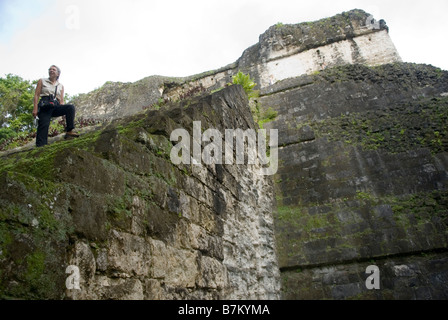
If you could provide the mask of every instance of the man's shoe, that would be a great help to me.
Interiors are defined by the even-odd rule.
[[[65,139],[70,138],[76,138],[80,136],[79,134],[73,131],[68,131],[70,132],[66,132]]]

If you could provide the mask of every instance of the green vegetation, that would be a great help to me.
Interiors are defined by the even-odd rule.
[[[249,99],[258,97],[260,93],[256,90],[254,90],[255,86],[257,85],[254,81],[250,76],[249,74],[245,74],[240,71],[234,76],[233,75],[232,82],[233,84],[242,85],[243,88],[248,95]]]
[[[276,219],[278,235],[282,243],[280,255],[285,256],[303,255],[304,244],[313,241],[325,240],[331,238],[339,239],[338,246],[330,249],[336,251],[345,248],[356,248],[358,240],[381,231],[377,230],[378,226],[394,229],[397,236],[395,241],[399,242],[414,237],[418,239],[425,230],[441,230],[448,216],[447,208],[448,204],[448,191],[431,191],[399,196],[388,195],[379,197],[365,191],[358,191],[355,196],[349,199],[340,199],[324,205],[292,206],[279,206]],[[377,244],[388,254],[392,249],[390,243],[385,242]],[[435,234],[427,237],[443,237],[443,230],[439,235]],[[383,212],[381,208],[389,208]],[[297,236],[290,237],[291,233]]]
[[[32,82],[25,80],[18,76],[9,74],[4,78],[0,78],[0,140],[16,135],[21,132],[27,131],[31,129],[33,120],[32,114],[34,93],[34,87],[37,83],[37,81]]]
[[[245,74],[240,71],[233,77],[233,84],[241,85],[247,94],[249,99],[250,108],[255,122],[257,123],[261,129],[265,123],[275,120],[278,115],[278,113],[270,107],[264,110],[261,106],[257,98],[259,97],[259,91],[254,89],[257,85],[254,81],[249,74]]]
[[[439,98],[423,99],[386,111],[373,111],[368,114],[360,113],[353,113],[349,115],[343,115],[319,122],[310,122],[306,124],[312,127],[318,137],[326,137],[331,141],[343,141],[347,144],[360,146],[365,150],[385,150],[390,153],[406,152],[414,148],[428,148],[434,154],[448,150],[448,96]]]
[[[400,198],[391,198],[390,202],[394,213],[394,218],[398,223],[406,228],[417,229],[420,227],[423,228],[427,224],[431,224],[439,219],[444,219],[448,218],[448,213],[447,209],[448,203],[448,193],[441,191],[431,191],[433,192],[411,194]]]
[[[0,297],[4,299],[9,295],[26,299],[54,299],[58,297],[57,292],[63,289],[61,280],[64,271],[60,266],[59,258],[61,253],[55,254],[59,250],[64,251],[69,235],[73,233],[73,222],[71,216],[63,213],[66,209],[61,210],[66,204],[64,200],[67,194],[68,190],[66,185],[52,182],[28,175],[10,171],[2,173],[2,177],[8,181],[8,187],[5,191],[4,197],[0,199],[0,257],[11,262],[15,269],[9,273],[9,277],[14,276],[17,283],[14,287],[5,287],[3,284],[7,283],[0,272]]]
[[[356,199],[361,200],[365,200],[369,201],[370,199],[370,201],[374,199],[374,197],[370,194],[365,192],[357,191],[356,198]]]
[[[32,116],[34,92],[37,81],[32,82],[15,75],[9,74],[2,78],[0,78],[0,151],[2,145],[4,145],[6,141],[19,141],[25,139],[32,132],[33,126],[33,116]]]
[[[275,120],[277,118],[278,114],[279,113],[271,108],[273,107],[269,107],[267,110],[263,111],[259,111],[259,112],[257,115],[256,121],[259,125],[260,128],[263,129],[264,124]]]

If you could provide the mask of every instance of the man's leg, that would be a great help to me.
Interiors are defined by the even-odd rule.
[[[70,132],[74,129],[75,111],[75,107],[72,105],[60,105],[54,108],[56,109],[54,110],[52,115],[53,117],[66,116],[66,132]]]
[[[36,146],[39,147],[46,145],[48,142],[48,134],[52,113],[52,109],[43,107],[42,108],[38,114],[39,119],[38,121],[38,125],[36,139]]]

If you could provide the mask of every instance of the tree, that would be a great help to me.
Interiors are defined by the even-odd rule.
[[[32,114],[34,93],[37,81],[30,81],[22,79],[20,76],[9,74],[2,78],[0,78],[0,142],[6,139],[14,137],[24,132],[28,132],[32,130],[33,118]]]

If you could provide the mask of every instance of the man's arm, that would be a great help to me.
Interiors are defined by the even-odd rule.
[[[34,100],[34,104],[33,113],[32,113],[34,118],[36,118],[38,113],[38,104],[42,88],[42,80],[40,79],[37,84],[36,90],[35,91]]]
[[[60,104],[63,105],[64,105],[64,87],[62,84],[61,95],[61,99]]]

